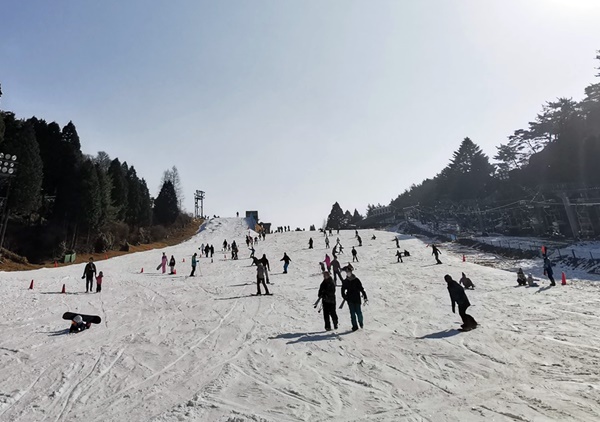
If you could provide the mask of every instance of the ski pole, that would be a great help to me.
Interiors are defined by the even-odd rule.
[[[342,309],[346,301],[345,299],[344,299],[339,307],[339,309]]]
[[[321,300],[320,296],[315,303],[314,302],[314,306],[313,304],[314,308],[317,308],[317,306]]]

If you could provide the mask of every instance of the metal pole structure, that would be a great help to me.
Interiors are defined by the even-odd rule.
[[[11,179],[9,179],[8,184],[5,200],[4,198],[4,213],[3,217],[2,230],[0,238],[0,254],[1,254],[7,226],[9,214],[9,206],[8,202],[9,198],[9,194],[11,185]]]
[[[204,217],[203,206],[203,201],[205,197],[205,192],[198,189],[195,193],[194,197],[195,201],[195,216],[196,218],[200,217]],[[200,216],[198,213],[198,201],[200,201]]]

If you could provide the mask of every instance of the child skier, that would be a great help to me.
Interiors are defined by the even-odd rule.
[[[97,287],[96,291],[97,293],[101,292],[101,288],[103,279],[103,273],[101,270],[98,274],[98,275],[96,278]]]

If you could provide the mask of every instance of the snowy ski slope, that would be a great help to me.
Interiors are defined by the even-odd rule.
[[[265,252],[270,260],[273,297],[253,297],[255,274],[243,239],[248,230],[242,218],[214,219],[193,239],[163,251],[177,258],[177,276],[164,275],[155,270],[163,250],[143,252],[96,263],[105,275],[102,294],[86,294],[82,265],[0,274],[0,421],[372,421],[600,421],[600,293],[597,283],[574,280],[567,286],[532,288],[516,287],[515,274],[462,262],[459,256],[442,249],[444,265],[436,266],[424,242],[404,236],[399,244],[413,255],[397,265],[392,233],[363,230],[355,274],[362,280],[371,302],[363,308],[366,329],[351,333],[348,309],[339,310],[340,326],[337,332],[325,332],[322,317],[313,307],[321,277],[317,264],[325,255],[323,235],[313,232],[293,232],[271,235],[256,247],[259,258]],[[443,274],[459,278],[462,270],[475,282],[476,291],[468,291],[472,314],[482,325],[475,331],[459,334],[460,317],[452,313]],[[191,256],[202,243],[210,242],[219,250],[224,239],[240,244],[240,261],[230,261],[217,251],[213,260],[201,258],[196,278],[188,278]],[[100,315],[104,322],[81,334],[64,334],[69,323],[60,318],[66,310]],[[341,231],[339,236],[345,248],[342,264],[351,259],[350,248],[356,244],[353,231]],[[280,259],[286,251],[293,261],[284,276]],[[315,242],[315,250],[306,249],[311,235]],[[64,282],[68,294],[59,293]],[[28,290],[32,278],[36,287]]]

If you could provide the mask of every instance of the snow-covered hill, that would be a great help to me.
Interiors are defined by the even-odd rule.
[[[248,231],[243,219],[213,219],[194,239],[163,251],[177,258],[177,276],[164,275],[156,270],[163,249],[134,254],[96,263],[105,276],[102,293],[85,294],[82,265],[26,272],[0,273],[0,421],[9,421],[357,421],[588,421],[600,419],[600,291],[596,283],[575,280],[566,286],[517,289],[514,274],[461,261],[461,257],[443,249],[442,264],[436,266],[424,242],[404,236],[399,245],[413,254],[401,264],[395,262],[396,248],[390,233],[364,230],[355,273],[362,281],[371,301],[363,309],[366,329],[351,333],[347,307],[339,311],[340,327],[336,332],[325,332],[322,317],[313,307],[321,277],[317,264],[326,255],[322,233],[293,232],[270,235],[256,246],[258,256],[266,253],[270,260],[273,297],[255,297],[255,267],[251,267],[243,237]],[[456,280],[464,270],[477,286],[467,293],[473,305],[469,310],[482,326],[465,334],[455,330],[460,324],[459,314],[452,314],[443,274],[450,273]],[[238,262],[217,251],[213,261],[201,258],[196,277],[189,277],[191,256],[202,243],[210,242],[219,250],[224,239],[243,245]],[[65,310],[101,315],[103,323],[81,334],[64,334],[70,322],[60,319]],[[339,237],[345,248],[345,261],[351,260],[350,247],[356,244],[353,231],[341,231]],[[288,274],[283,274],[280,259],[286,251],[292,260]],[[315,250],[306,249],[311,235],[315,241]],[[68,294],[59,293],[64,283]],[[35,288],[27,290],[33,278]]]

